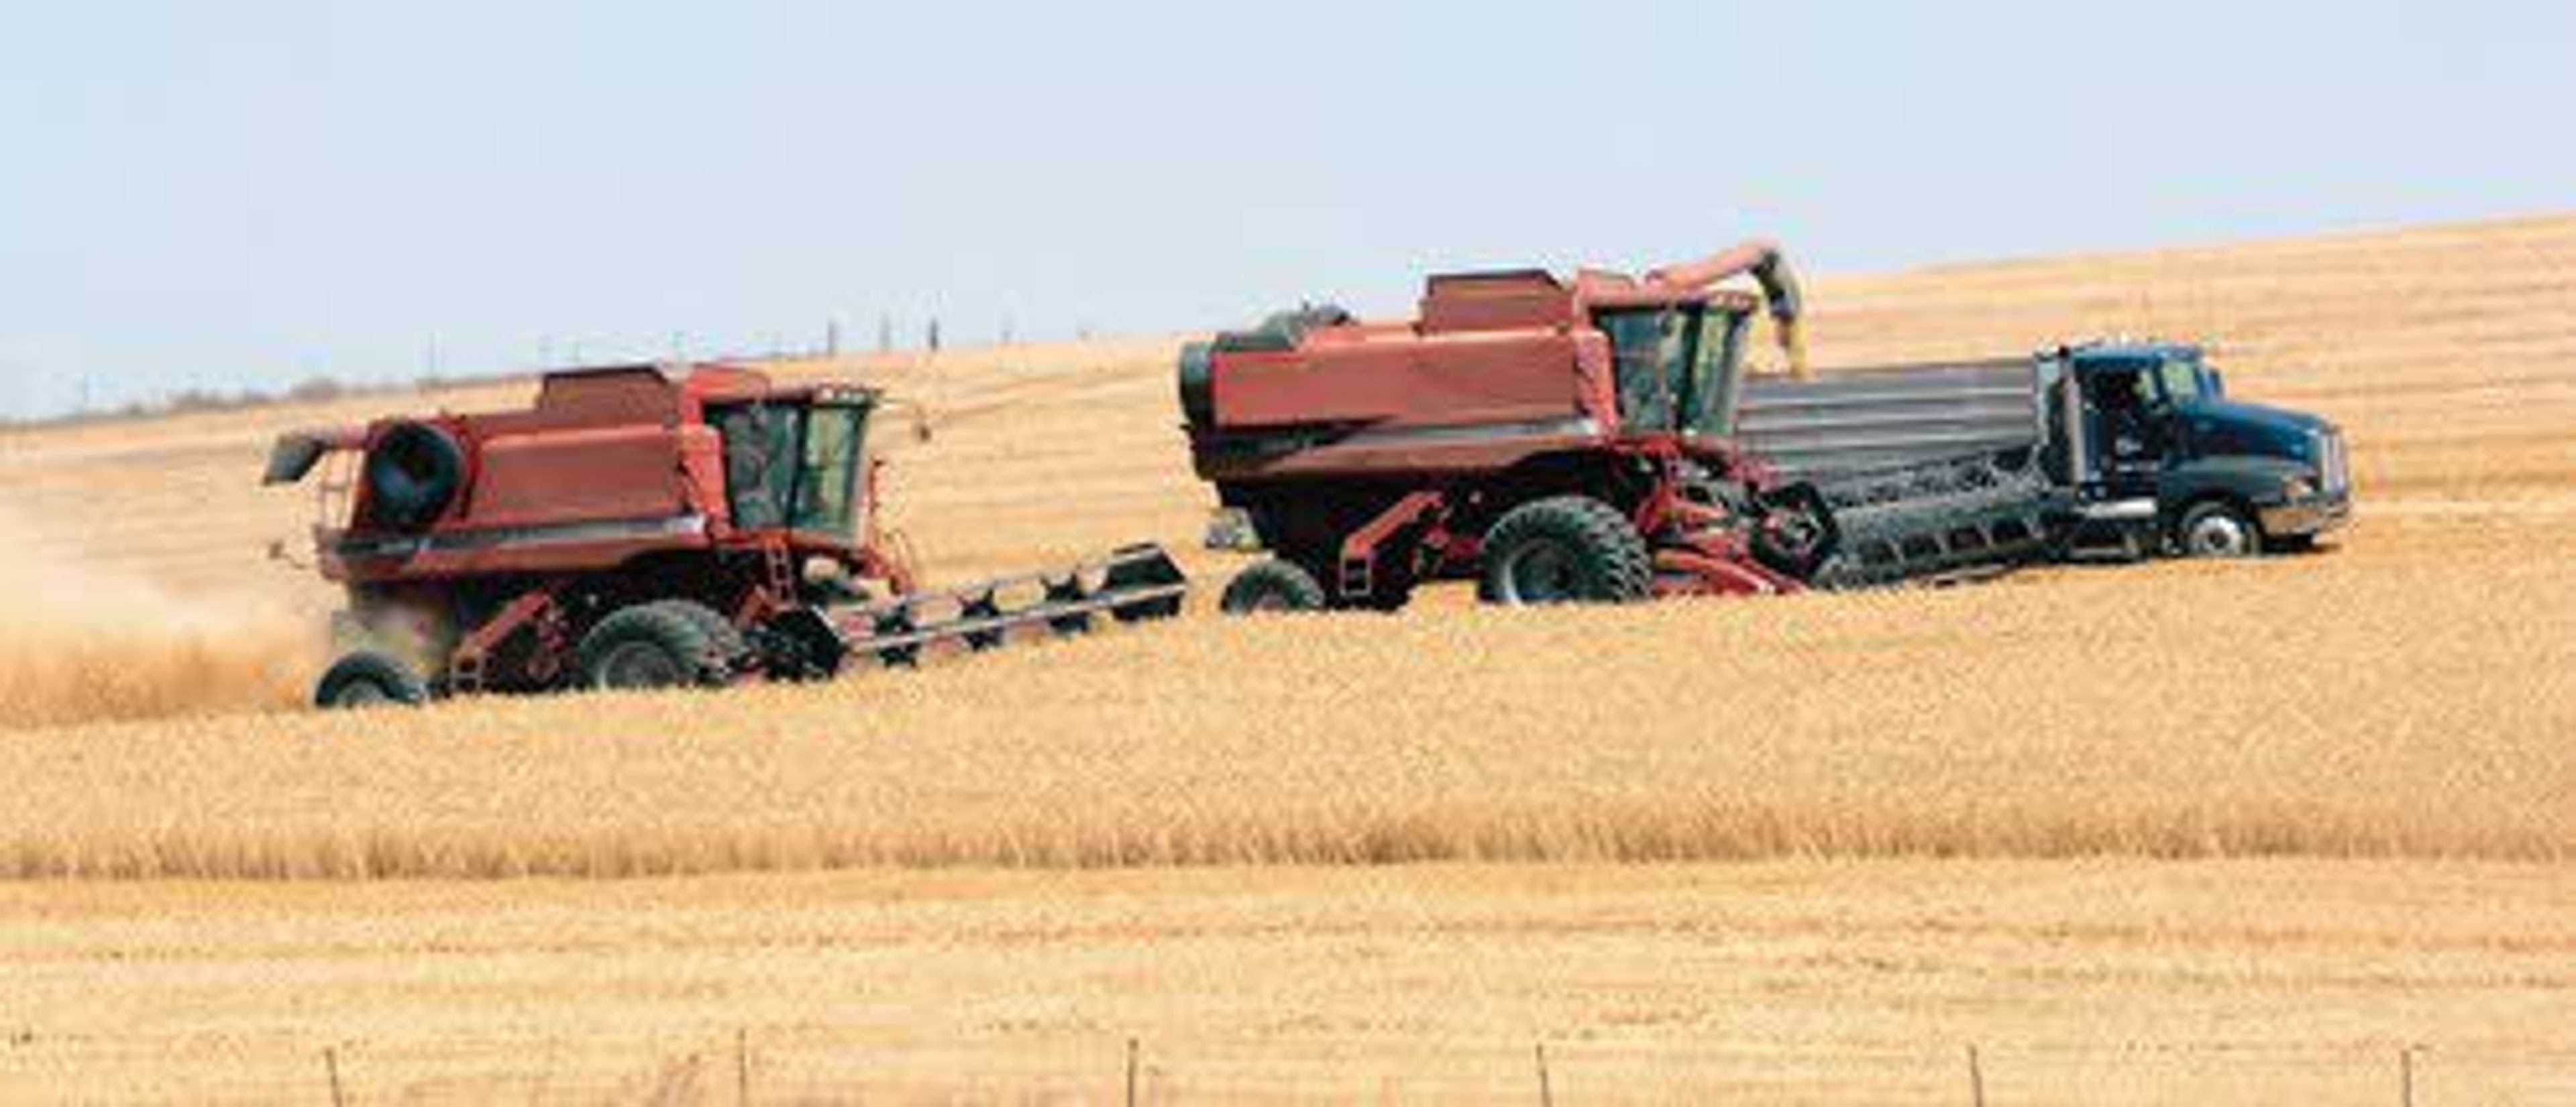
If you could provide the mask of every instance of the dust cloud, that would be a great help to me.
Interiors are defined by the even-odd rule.
[[[318,633],[282,605],[251,598],[182,594],[136,577],[46,554],[23,523],[0,513],[0,729],[22,729],[282,708],[296,704],[318,654]]]

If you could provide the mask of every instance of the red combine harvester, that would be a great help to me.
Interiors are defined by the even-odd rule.
[[[1778,593],[1807,587],[1869,584],[2008,564],[2035,554],[2043,538],[2041,489],[1990,467],[1945,462],[1821,483],[1784,484],[1733,444],[1749,330],[1766,300],[1793,372],[1803,373],[1800,288],[1777,248],[1758,242],[1638,279],[1587,270],[1566,281],[1536,269],[1432,277],[1415,321],[1366,324],[1333,307],[1299,309],[1183,351],[1178,384],[1197,474],[1216,485],[1227,515],[1217,532],[1247,533],[1276,556],[1241,573],[1225,593],[1226,610],[1401,607],[1420,580],[1474,575],[1489,603],[1621,602],[1668,595]],[[1721,286],[1749,276],[1763,295]]]
[[[315,536],[321,573],[346,587],[349,607],[337,622],[349,650],[321,679],[314,699],[329,708],[481,692],[722,685],[746,678],[819,679],[858,659],[907,666],[936,643],[988,650],[1025,628],[1063,635],[1087,631],[1101,615],[1128,622],[1177,614],[1188,586],[1164,550],[1143,544],[1061,571],[923,592],[879,525],[867,432],[882,395],[855,384],[781,388],[753,370],[708,364],[682,374],[643,365],[548,374],[528,411],[380,421],[363,428],[284,435],[275,446],[264,483],[296,484],[330,459]]]

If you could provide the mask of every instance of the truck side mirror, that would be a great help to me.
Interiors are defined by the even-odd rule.
[[[2212,368],[2209,372],[2210,387],[2213,397],[2224,397],[2226,393],[2226,386],[2225,377],[2222,371]]]

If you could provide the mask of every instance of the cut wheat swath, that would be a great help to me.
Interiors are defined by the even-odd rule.
[[[2330,563],[2068,574],[1986,589],[1577,611],[1424,610],[1405,617],[1232,622],[1204,619],[813,688],[463,704],[414,714],[246,717],[0,736],[17,771],[0,790],[0,873],[20,877],[316,878],[594,876],[888,866],[1061,868],[1482,861],[1657,861],[1805,856],[2360,856],[2561,859],[2575,852],[2576,704],[2550,683],[2491,678],[2576,667],[2576,640],[2478,598],[2491,589],[2576,611],[2576,571],[2490,564],[2478,580],[2396,581]]]

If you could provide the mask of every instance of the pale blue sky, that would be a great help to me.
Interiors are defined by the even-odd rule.
[[[449,374],[528,366],[539,354],[661,357],[680,333],[691,353],[813,341],[834,317],[852,345],[873,344],[877,318],[940,315],[959,341],[989,340],[1008,318],[1022,337],[1214,327],[1311,295],[1400,311],[1424,270],[1491,263],[1648,265],[1758,232],[1782,237],[1811,268],[1849,271],[1945,260],[2308,232],[2576,208],[2576,5],[2538,2],[1776,3],[939,3],[58,3],[6,0],[0,22],[0,412],[69,408],[88,377],[101,404],[188,387],[279,386],[309,374],[407,380],[437,362]]]

